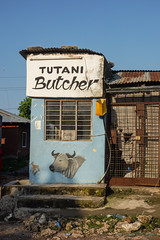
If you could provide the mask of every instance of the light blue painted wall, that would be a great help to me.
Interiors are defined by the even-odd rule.
[[[31,116],[31,134],[30,157],[30,182],[33,183],[43,184],[50,183],[95,183],[102,177],[104,173],[105,161],[105,135],[93,137],[92,141],[48,141],[44,140],[45,136],[44,122],[44,99],[32,99]],[[53,163],[54,157],[50,154],[54,150],[56,152],[73,154],[74,150],[76,153],[76,155],[81,155],[86,159],[75,175],[72,179],[66,177],[60,173],[56,172],[50,172],[49,166]],[[93,99],[93,131],[92,129],[93,136],[100,135],[105,133],[103,121],[103,118],[95,115],[95,111],[96,99]],[[40,171],[34,175],[32,172],[33,169],[31,164],[32,162],[36,165],[40,165],[39,166]],[[42,125],[37,127],[41,129],[36,129],[36,125],[37,123]]]

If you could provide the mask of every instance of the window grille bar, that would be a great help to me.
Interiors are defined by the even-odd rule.
[[[91,136],[92,136],[91,132],[92,114],[92,107],[91,100],[71,100],[73,101],[67,100],[60,100],[56,101],[52,100],[46,100],[45,113],[46,111],[45,117],[45,121],[46,125],[45,130],[45,139],[48,140],[62,140],[63,136],[62,133],[66,131],[67,131],[64,135],[68,134],[70,130],[71,131],[71,135],[74,131],[75,140],[91,140]]]

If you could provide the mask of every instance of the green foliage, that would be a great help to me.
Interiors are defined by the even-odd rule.
[[[88,222],[87,224],[89,229],[93,228],[96,229],[102,227],[102,224],[98,224],[94,222],[90,221],[92,222]]]
[[[137,221],[137,217],[135,216],[130,217],[132,218],[132,222],[136,222]]]
[[[93,215],[91,216],[87,216],[88,221],[89,220],[96,221],[102,221],[103,222],[107,220],[107,216],[101,215]]]
[[[22,101],[21,102],[18,109],[19,111],[19,116],[29,119],[30,119],[31,111],[31,98],[29,97],[27,97]]]

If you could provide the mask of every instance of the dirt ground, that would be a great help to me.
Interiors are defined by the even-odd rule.
[[[131,215],[142,214],[151,215],[160,218],[160,210],[158,202],[152,202],[153,198],[153,194],[146,195],[122,196],[119,198],[110,196],[108,199],[108,206],[109,207],[94,211],[92,209],[92,214],[124,214]],[[44,239],[51,240],[59,240],[68,238],[69,239],[76,239],[71,236],[66,236],[65,232],[61,232],[61,236],[56,236],[52,238],[45,238],[35,234],[35,233],[25,230],[24,231],[24,226],[22,222],[13,220],[7,222],[3,221],[0,222],[0,240],[46,240]],[[84,239],[91,240],[102,240],[104,239],[109,240],[113,239],[118,240],[127,240],[131,239],[136,240],[140,239],[147,240],[151,239],[156,240],[160,239],[160,236],[154,235],[150,233],[143,234],[139,233],[126,234],[122,233],[116,234],[111,233],[107,233],[102,235],[92,234]],[[0,175],[0,184],[1,188],[4,184],[14,180],[27,179],[29,173],[21,171],[21,172],[11,174],[11,173],[7,174],[7,173]],[[149,204],[149,200],[151,203],[153,204]]]

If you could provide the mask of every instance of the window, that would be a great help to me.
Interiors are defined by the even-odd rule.
[[[27,147],[27,132],[22,132],[22,147]]]
[[[51,100],[46,100],[46,124],[45,128],[46,132],[46,140],[60,140],[64,141],[85,140],[90,140],[91,138],[91,125],[92,101],[90,100]]]

